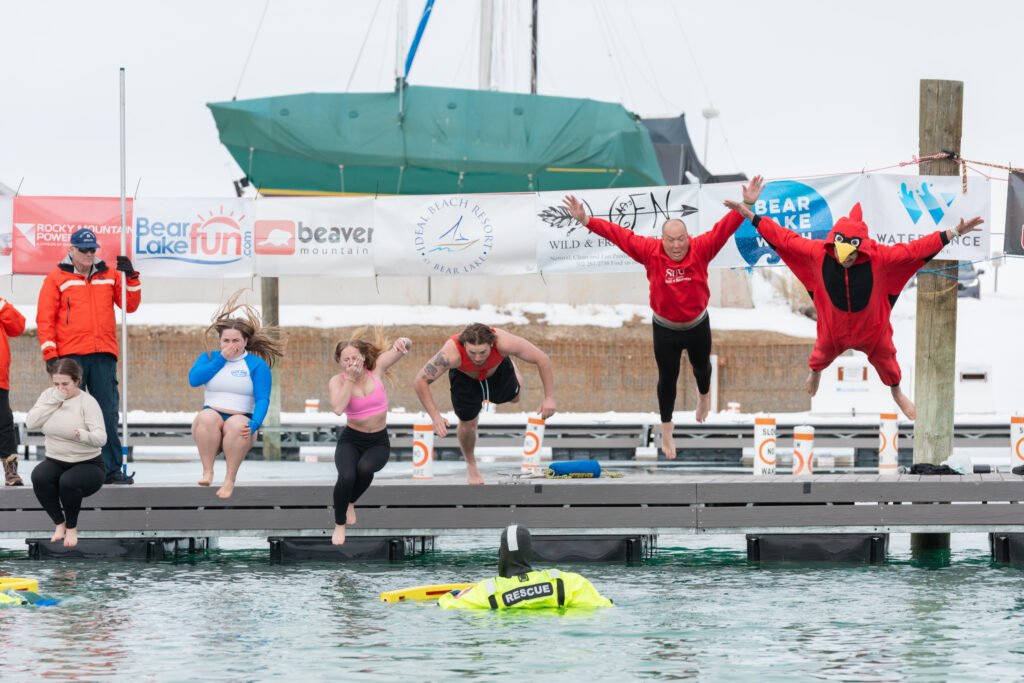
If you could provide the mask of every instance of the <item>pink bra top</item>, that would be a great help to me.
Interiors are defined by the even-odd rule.
[[[376,385],[374,390],[368,395],[364,397],[351,396],[345,412],[349,418],[359,419],[369,417],[387,411],[388,407],[387,395],[383,385],[372,372],[368,372]]]

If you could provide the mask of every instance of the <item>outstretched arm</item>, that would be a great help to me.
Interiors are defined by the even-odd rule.
[[[696,238],[697,242],[702,245],[705,252],[705,257],[708,262],[712,260],[742,224],[744,219],[750,218],[732,207],[736,202],[726,202],[727,206],[733,210],[725,216],[707,233]],[[762,176],[756,175],[748,185],[742,185],[742,191],[743,205],[748,207],[748,213],[753,216],[749,208],[755,204],[765,184]]]
[[[887,268],[888,293],[894,295],[899,293],[914,274],[941,251],[952,239],[974,231],[978,231],[983,221],[979,216],[966,221],[962,217],[958,225],[943,231],[938,231],[904,244],[897,244],[882,248]]]
[[[563,201],[563,205],[578,222],[592,232],[612,242],[633,259],[641,263],[645,263],[651,252],[651,238],[642,237],[616,224],[588,215],[582,203],[574,195],[566,195]]]
[[[444,438],[447,434],[448,420],[442,417],[432,397],[430,386],[437,378],[456,365],[458,353],[452,341],[448,340],[433,358],[425,364],[413,382],[413,388],[425,410],[433,422],[435,434],[440,438]],[[452,358],[453,353],[457,358]]]
[[[403,358],[408,351],[411,350],[413,342],[409,338],[401,337],[395,341],[391,348],[379,355],[375,367],[375,371],[379,370],[378,376],[382,374],[393,365]]]
[[[550,358],[544,352],[528,341],[516,335],[498,330],[496,346],[503,355],[512,355],[523,360],[537,365],[544,392],[544,398],[537,411],[543,420],[551,417],[556,411],[556,405],[553,374]]]

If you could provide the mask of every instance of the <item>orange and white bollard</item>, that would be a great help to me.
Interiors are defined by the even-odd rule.
[[[794,439],[792,473],[794,475],[808,475],[813,474],[812,461],[813,457],[814,437],[814,427],[807,425],[801,425],[794,428]]]
[[[540,459],[540,453],[544,435],[545,421],[539,417],[529,417],[524,438],[523,457],[521,471],[522,475],[532,475],[539,474],[541,470]]]
[[[898,415],[894,413],[881,413],[880,418],[878,461],[878,470],[880,475],[898,475]]]
[[[1010,433],[1011,451],[1011,468],[1024,465],[1024,415],[1015,415],[1011,417]]]
[[[756,417],[754,429],[754,445],[753,472],[754,476],[769,475],[774,475],[776,471],[776,425],[775,418],[769,417]]]
[[[414,425],[414,437],[412,449],[413,473],[413,479],[433,479],[432,469],[434,432],[432,423],[418,423]]]

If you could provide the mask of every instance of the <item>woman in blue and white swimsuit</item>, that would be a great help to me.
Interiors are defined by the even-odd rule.
[[[216,495],[225,499],[232,495],[238,469],[255,440],[256,434],[267,413],[272,385],[270,367],[284,356],[279,341],[269,336],[268,328],[264,328],[256,310],[246,304],[238,304],[239,291],[220,309],[205,334],[216,331],[220,342],[220,351],[202,353],[189,371],[189,382],[192,387],[205,386],[204,406],[192,423],[192,431],[204,470],[198,485],[209,486],[213,480],[214,461],[218,452],[224,451],[227,468],[224,482]],[[244,317],[230,317],[237,311],[243,312]]]

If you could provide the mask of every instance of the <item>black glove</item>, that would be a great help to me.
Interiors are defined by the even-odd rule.
[[[127,256],[120,255],[116,257],[117,264],[116,269],[122,272],[128,277],[132,278],[138,276],[138,274],[134,269],[130,260]]]
[[[45,361],[46,366],[46,370],[49,375],[53,374],[58,364],[59,358],[52,358]]]

